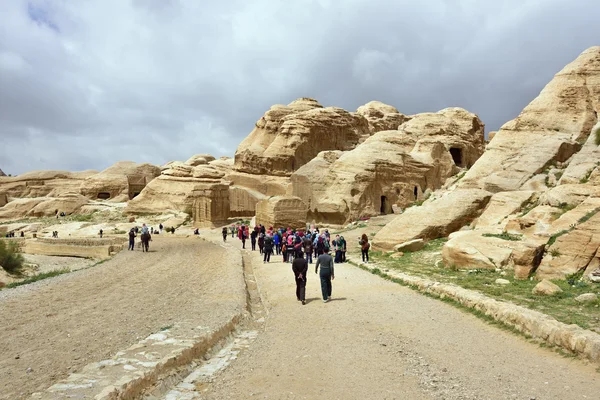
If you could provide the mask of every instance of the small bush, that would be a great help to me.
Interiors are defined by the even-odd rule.
[[[569,233],[569,231],[567,230],[563,230],[551,236],[547,244],[549,246],[553,245],[558,238],[563,235]]]
[[[600,145],[600,128],[598,128],[595,132],[595,143],[597,146]]]
[[[136,218],[132,216],[130,217],[129,218],[129,223],[132,223],[136,221]]]
[[[0,240],[0,265],[9,273],[17,273],[22,267],[24,260],[23,256],[20,254],[17,242]]]
[[[518,241],[522,240],[522,235],[514,234],[510,234],[506,232],[504,232],[500,234],[484,234],[481,236],[486,237],[492,237],[499,238],[504,240],[513,241]]]
[[[92,221],[93,217],[93,215],[91,214],[80,214],[76,215],[72,215],[69,219],[72,221],[77,222],[88,222]]]
[[[553,249],[550,251],[550,255],[555,258],[558,257],[562,256],[561,255],[560,251],[557,249]]]
[[[61,275],[67,273],[71,272],[70,269],[59,269],[61,270],[56,270],[44,273],[40,273],[32,276],[22,281],[15,282],[7,285],[7,288],[12,288],[28,284],[39,281],[45,279]]]

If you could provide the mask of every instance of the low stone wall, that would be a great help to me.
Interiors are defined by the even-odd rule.
[[[478,292],[470,290],[451,284],[445,284],[381,268],[375,264],[354,264],[368,270],[380,269],[382,275],[392,279],[396,279],[420,291],[443,299],[448,297],[466,307],[477,310],[498,321],[534,338],[541,339],[550,344],[557,346],[584,357],[595,363],[600,365],[600,335],[575,325],[569,325],[562,323],[547,315],[510,303],[494,300]]]
[[[54,256],[64,256],[102,259],[108,259],[112,253],[120,251],[123,249],[125,241],[121,239],[53,239],[44,238],[38,239],[27,240],[21,250],[27,254],[32,254]]]

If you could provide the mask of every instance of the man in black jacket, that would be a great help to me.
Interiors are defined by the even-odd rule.
[[[273,240],[270,235],[266,235],[264,238],[264,247],[263,251],[264,253],[264,257],[263,262],[266,263],[270,262],[270,257],[273,251],[273,247],[274,243]]]
[[[302,302],[303,306],[306,304],[305,300],[306,276],[308,269],[308,263],[304,258],[302,252],[298,252],[300,253],[296,253],[295,258],[292,263],[292,269],[294,273],[295,277],[296,285],[296,292],[297,300]]]

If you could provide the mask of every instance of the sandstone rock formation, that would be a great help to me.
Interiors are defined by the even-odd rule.
[[[51,197],[21,198],[15,199],[0,208],[0,220],[12,220],[24,217],[42,217],[55,216],[57,211],[62,212],[68,215],[78,212],[83,205],[87,204],[88,198],[76,193],[67,193],[59,197]]]
[[[283,227],[285,228],[290,227],[294,229],[304,229],[306,225],[307,211],[307,207],[301,198],[289,196],[276,196],[258,202],[256,208],[256,224],[262,224],[263,226],[276,228]]]
[[[155,178],[160,175],[160,168],[156,166],[146,163],[142,164],[138,164],[128,161],[120,161],[99,173],[89,177],[82,183],[80,193],[91,199],[109,200],[119,202],[130,200],[140,194],[147,184]]]
[[[436,113],[417,114],[394,131],[381,131],[374,134],[354,149],[346,152],[336,151],[323,152],[292,175],[288,194],[300,197],[309,207],[308,221],[341,225],[360,218],[391,213],[394,206],[403,208],[422,198],[425,191],[438,189],[451,176],[458,172],[458,166],[469,164],[483,153],[483,125],[477,116],[461,109],[446,109]]]
[[[6,175],[0,168],[0,177],[6,176]]]
[[[79,193],[81,186],[85,179],[98,173],[91,170],[79,172],[57,171],[47,170],[49,171],[33,171],[13,177],[0,177],[0,193],[5,193],[9,201],[14,198],[29,198],[49,196],[54,197],[58,197],[67,193]]]
[[[457,232],[451,236],[443,251],[446,263],[469,269],[475,265],[482,268],[514,268],[516,278],[525,278],[535,273],[538,278],[560,278],[585,268],[588,275],[595,266],[599,244],[593,226],[600,203],[600,173],[597,169],[600,159],[596,134],[600,109],[600,47],[594,47],[587,50],[555,76],[535,100],[530,103],[516,119],[505,124],[493,137],[483,154],[461,180],[447,188],[447,192],[436,193],[424,206],[400,216],[376,235],[373,242],[375,247],[392,248],[396,244],[413,239],[441,237],[462,226],[452,218],[448,219],[449,210],[462,209],[463,223],[473,219],[471,226],[475,231]],[[494,194],[489,202],[481,201],[466,209],[463,204],[465,199],[453,200],[452,196],[459,192],[475,189]],[[522,240],[505,240],[501,238],[505,234],[519,234]]]
[[[562,290],[560,287],[548,280],[544,279],[533,288],[532,293],[538,295],[545,295],[549,296],[562,292]]]
[[[218,222],[226,220],[229,215],[229,183],[223,178],[231,171],[233,164],[233,159],[229,158],[215,159],[209,155],[193,156],[186,162],[172,162],[168,164],[168,168],[164,169],[159,177],[151,181],[140,194],[130,201],[124,212],[131,214],[140,214],[163,213],[169,210],[183,211],[194,217],[199,226],[204,226],[212,220]],[[223,192],[227,187],[227,193]]]
[[[360,139],[370,135],[368,123],[365,118],[357,114],[350,113],[340,108],[332,107],[323,108],[316,100],[303,98],[295,101],[286,106],[280,105],[272,106],[256,124],[255,128],[245,140],[239,145],[235,155],[235,169],[240,172],[244,172],[257,175],[269,175],[288,176],[315,157],[320,151],[329,150],[348,150],[353,148],[359,143]]]
[[[378,101],[371,101],[357,109],[357,114],[361,115],[367,119],[368,123],[368,128],[371,134],[373,134],[381,131],[392,130],[397,130],[399,126],[410,118],[401,113],[394,107]]]
[[[600,47],[594,47],[585,51],[575,60],[558,73],[555,77],[542,91],[539,96],[526,107],[517,118],[503,125],[489,144],[485,153],[463,178],[463,184],[495,192],[517,190],[534,175],[541,172],[552,163],[566,161],[581,148],[581,143],[587,140],[593,127],[597,122],[597,115],[600,111]]]

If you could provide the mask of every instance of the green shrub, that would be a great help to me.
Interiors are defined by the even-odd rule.
[[[0,265],[9,273],[17,273],[22,267],[24,260],[23,256],[20,254],[17,242],[0,240]]]
[[[595,132],[595,143],[597,146],[600,145],[600,128],[598,128]]]
[[[73,215],[69,218],[71,221],[78,222],[88,222],[92,221],[93,217],[93,215],[91,214],[76,214],[78,215]]]
[[[24,280],[16,282],[11,283],[7,285],[7,288],[12,288],[32,283],[45,279],[50,278],[71,272],[70,269],[65,268],[65,269],[50,271],[51,272],[40,273],[32,276]]]
[[[514,234],[510,234],[506,232],[504,232],[500,234],[491,234],[487,233],[482,235],[484,237],[492,237],[499,238],[504,240],[513,241],[518,241],[522,240],[522,235]]]

